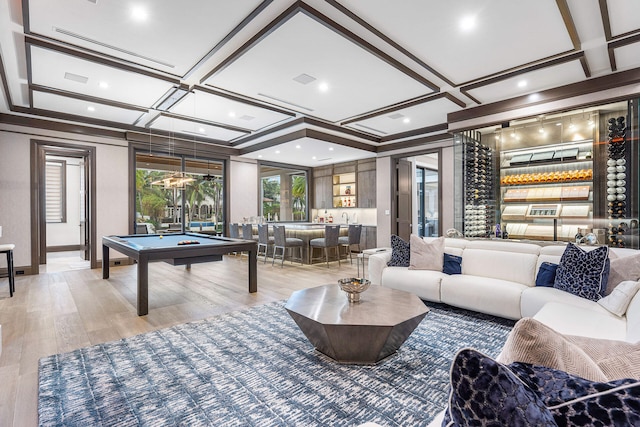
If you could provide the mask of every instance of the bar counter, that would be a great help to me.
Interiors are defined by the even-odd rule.
[[[311,264],[311,252],[309,244],[310,240],[317,238],[321,238],[325,237],[325,225],[340,225],[340,236],[348,236],[348,225],[340,223],[324,223],[276,222],[269,222],[269,233],[272,234],[274,225],[284,225],[287,237],[299,238],[303,240],[302,252],[303,262],[305,264]],[[319,250],[316,250],[316,257],[324,257],[324,253]],[[255,234],[257,234],[257,224],[254,228]]]

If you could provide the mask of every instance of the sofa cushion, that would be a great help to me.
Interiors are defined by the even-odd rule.
[[[559,290],[552,287],[540,287],[536,286],[524,290],[522,294],[520,303],[521,317],[532,317],[549,302],[559,302],[565,304],[569,304],[589,309],[599,313],[610,314],[596,302],[582,298],[564,291]]]
[[[435,302],[441,302],[440,292],[441,282],[443,277],[448,277],[445,273],[431,270],[410,270],[405,267],[386,267],[382,273],[381,282],[384,287],[396,289],[412,293],[423,299]]]
[[[554,284],[555,288],[569,292],[573,294],[596,302],[603,294],[606,287],[609,270],[608,247],[602,246],[594,250],[588,252],[582,249],[573,243],[569,243],[566,248],[563,254],[558,267]]]
[[[636,426],[640,425],[640,412],[637,405],[640,400],[640,382],[635,379],[625,379],[606,382],[593,382],[556,369],[521,363],[514,363],[508,366],[512,373],[518,377],[528,388],[538,395],[552,414],[556,423],[562,426]]]
[[[625,341],[630,342],[640,342],[640,292],[637,292],[635,296],[632,299],[628,307],[626,312],[627,330],[627,335]]]
[[[553,287],[555,279],[556,272],[558,265],[553,263],[547,262],[543,262],[540,266],[537,273],[535,285],[538,286],[549,287]]]
[[[452,255],[445,252],[444,255],[443,272],[448,275],[457,274],[461,274],[461,270],[462,258],[461,256]]]
[[[388,266],[401,267],[408,267],[410,264],[410,243],[405,241],[397,235],[391,235],[391,245],[392,251],[391,260],[387,264]]]
[[[456,355],[452,364],[450,377],[451,391],[448,410],[442,425],[466,426],[477,425],[521,426],[557,426],[550,411],[536,393],[528,387],[507,367],[472,349],[463,349]]]
[[[520,318],[520,300],[522,291],[528,287],[516,282],[463,274],[461,275],[444,275],[440,287],[440,294],[441,302],[462,308],[516,320]],[[463,257],[463,266],[466,261]]]
[[[634,281],[623,281],[613,289],[611,293],[605,297],[601,298],[598,303],[612,313],[618,316],[623,316],[626,312],[628,306],[640,287],[640,282]]]
[[[582,349],[574,343],[566,336],[532,318],[523,318],[517,322],[507,338],[500,355],[496,360],[504,364],[519,362],[542,366],[557,369],[594,381],[606,381],[613,378],[607,378],[596,362]],[[607,340],[596,340],[600,342],[610,342]]]
[[[631,342],[627,337],[627,325],[625,319],[612,314],[596,303],[592,303],[591,307],[578,306],[571,304],[551,302],[546,304],[533,318],[537,320],[565,335],[584,336],[594,338]],[[550,288],[539,288],[542,289],[552,289]]]
[[[610,271],[607,286],[605,291],[605,295],[611,294],[616,286],[622,282],[627,281],[640,281],[640,253],[638,253],[633,255],[624,257],[611,257],[610,266]]]
[[[535,286],[536,267],[537,255],[531,253],[494,251],[489,249],[473,248],[468,248],[464,249],[462,267],[462,274],[498,279],[518,283],[529,286]]]
[[[432,241],[428,242],[424,240],[420,237],[412,234],[410,237],[410,262],[409,269],[443,271],[444,244],[444,237],[441,237]]]

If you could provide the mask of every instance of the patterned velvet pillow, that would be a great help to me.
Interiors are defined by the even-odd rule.
[[[463,349],[456,355],[451,368],[451,391],[449,403],[442,426],[492,425],[501,426],[557,426],[550,411],[546,408],[542,400],[505,366],[472,349]]]
[[[389,266],[405,267],[409,267],[410,263],[410,244],[402,239],[396,235],[391,235],[391,243],[392,253],[390,261],[386,264]]]
[[[609,270],[609,248],[605,246],[587,252],[572,243],[568,243],[558,266],[553,287],[593,301],[598,301],[604,294],[608,280]]]
[[[515,363],[505,366],[472,349],[464,349],[458,353],[451,367],[451,392],[449,405],[442,426],[493,425],[549,426],[581,426],[608,425],[633,426],[640,425],[640,382],[634,379],[625,379],[605,383],[586,380],[559,370],[522,363]]]

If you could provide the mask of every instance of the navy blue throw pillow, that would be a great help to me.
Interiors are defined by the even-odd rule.
[[[443,272],[448,275],[461,274],[461,267],[462,257],[453,255],[444,252]]]
[[[558,267],[558,264],[548,262],[544,262],[540,265],[536,279],[535,285],[545,287],[553,287],[554,285],[556,275],[556,271]]]
[[[587,252],[572,243],[568,243],[558,266],[554,283],[554,288],[568,292],[580,297],[594,301],[598,301],[604,294],[607,284],[610,266],[608,257],[609,249],[607,246],[602,246]]]
[[[388,266],[405,267],[410,267],[410,244],[402,239],[396,235],[391,235],[391,241],[392,255],[390,260],[387,264]]]

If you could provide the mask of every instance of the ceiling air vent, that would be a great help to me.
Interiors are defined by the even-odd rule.
[[[69,72],[65,72],[64,78],[68,80],[74,81],[80,83],[86,84],[88,80],[88,77],[83,76],[75,74]]]
[[[310,83],[316,80],[317,79],[307,74],[305,74],[303,73],[292,79],[295,81],[305,85]]]
[[[239,120],[251,121],[251,120],[255,119],[255,117],[248,115],[243,115],[239,117]]]
[[[400,118],[404,117],[404,115],[400,113],[394,113],[394,114],[387,116],[390,118],[395,120]]]

